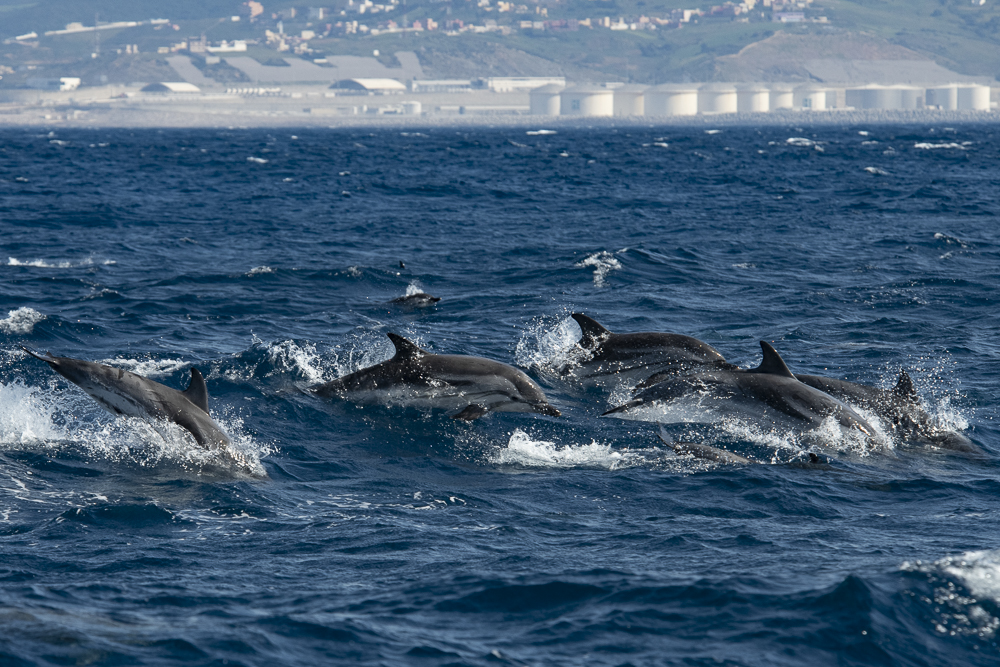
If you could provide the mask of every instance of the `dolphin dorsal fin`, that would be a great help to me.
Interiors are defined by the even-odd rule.
[[[386,333],[395,347],[395,354],[393,358],[398,360],[415,359],[428,353],[412,342],[394,333]]]
[[[892,390],[893,394],[900,398],[915,401],[918,397],[914,384],[905,369],[901,369],[898,381]]]
[[[752,369],[752,372],[777,375],[787,377],[794,378],[794,376],[776,350],[771,345],[764,341],[760,341],[763,354],[763,358],[761,363],[756,369]]]
[[[182,393],[187,398],[195,405],[207,413],[209,412],[208,395],[207,387],[204,378],[197,368],[191,367],[191,380],[188,388]]]
[[[597,346],[611,334],[611,332],[593,319],[581,313],[573,313],[571,316],[581,328],[583,335],[579,343],[582,348],[591,349]]]

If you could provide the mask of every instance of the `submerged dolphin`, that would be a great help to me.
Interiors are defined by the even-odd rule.
[[[28,354],[47,363],[55,371],[82,389],[112,414],[154,419],[164,419],[177,424],[191,433],[199,445],[211,449],[230,445],[230,439],[209,415],[208,394],[205,382],[200,372],[192,366],[190,386],[182,392],[125,370],[87,361],[38,353],[22,346]]]
[[[433,305],[440,301],[441,297],[435,297],[424,292],[415,292],[417,293],[409,294],[392,299],[389,303],[414,308],[421,308]]]
[[[591,318],[581,313],[572,313],[572,317],[581,328],[583,334],[579,346],[589,353],[590,357],[567,370],[568,374],[578,377],[586,384],[601,385],[609,381],[616,382],[634,380],[662,372],[677,372],[706,364],[725,364],[725,358],[709,345],[690,336],[669,333],[647,332],[617,334],[613,333]]]
[[[623,413],[635,407],[654,402],[665,403],[685,396],[722,401],[716,405],[720,411],[732,410],[773,421],[780,416],[789,417],[807,430],[820,426],[825,419],[832,416],[846,430],[856,429],[869,436],[876,431],[847,404],[796,379],[774,348],[764,341],[760,341],[764,357],[759,367],[748,370],[735,369],[729,365],[694,372],[665,380],[639,392],[634,399],[607,411],[605,415]]]
[[[535,412],[560,417],[560,411],[550,404],[539,386],[521,371],[506,364],[478,357],[459,355],[438,355],[425,351],[407,339],[392,333],[387,333],[396,350],[391,359],[310,389],[319,396],[344,398],[359,404],[380,404],[410,406],[427,409],[458,410],[451,418],[472,421],[490,412],[504,411],[517,412]]]
[[[737,454],[713,446],[690,442],[678,442],[669,437],[661,425],[659,437],[662,442],[669,447],[679,456],[690,456],[694,458],[728,464],[752,464],[751,460]]]
[[[979,449],[965,436],[957,432],[940,428],[934,424],[932,418],[919,406],[919,397],[909,375],[902,369],[896,385],[890,390],[819,376],[797,374],[796,379],[851,405],[871,412],[878,416],[885,426],[904,439],[927,443],[943,449],[968,453],[980,453]]]

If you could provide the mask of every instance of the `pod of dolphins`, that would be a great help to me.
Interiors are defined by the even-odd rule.
[[[744,370],[728,362],[716,349],[692,337],[669,333],[613,333],[585,314],[571,315],[582,330],[577,359],[562,370],[563,379],[587,387],[611,388],[624,383],[637,383],[632,399],[603,413],[623,417],[645,406],[665,405],[691,398],[702,408],[743,415],[773,423],[781,421],[802,432],[816,428],[832,419],[842,430],[872,436],[876,431],[858,411],[874,414],[897,439],[968,453],[979,451],[965,435],[937,427],[921,406],[911,378],[902,370],[895,388],[887,390],[833,378],[793,374],[773,347],[761,340],[763,359],[758,367]],[[387,334],[396,349],[393,358],[307,390],[320,398],[345,400],[360,405],[374,404],[444,410],[457,420],[473,421],[491,412],[533,412],[558,418],[562,413],[549,402],[541,388],[524,372],[509,365],[481,357],[434,354],[393,333]],[[200,372],[192,367],[189,387],[182,392],[128,371],[88,361],[39,353],[24,347],[29,355],[43,361],[114,414],[173,422],[189,432],[200,446],[210,449],[229,447],[230,438],[210,416],[207,387]],[[708,445],[672,442],[661,429],[661,439],[678,454],[725,463],[749,463],[744,457]],[[421,292],[394,302],[423,307],[439,300]]]

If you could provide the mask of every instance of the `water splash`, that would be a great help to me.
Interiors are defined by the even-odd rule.
[[[0,446],[9,449],[31,448],[52,454],[64,450],[83,451],[90,457],[108,461],[150,467],[168,463],[196,472],[219,469],[257,477],[267,476],[260,459],[276,450],[273,446],[256,442],[245,430],[240,415],[215,412],[213,416],[231,438],[231,446],[210,451],[197,444],[191,434],[177,424],[161,420],[149,421],[138,418],[116,417],[105,413],[87,397],[73,389],[66,391],[27,386],[19,382],[9,384],[0,384]]]
[[[618,270],[622,268],[621,262],[615,257],[613,253],[606,251],[602,251],[590,255],[583,260],[573,265],[578,268],[583,268],[594,267],[594,284],[598,287],[603,287],[607,276],[614,270]]]
[[[35,324],[45,319],[46,316],[29,307],[21,307],[14,310],[10,310],[7,317],[0,320],[0,331],[9,334],[28,334],[32,332]]]
[[[527,368],[536,368],[544,372],[557,373],[587,358],[588,354],[578,344],[581,334],[579,326],[568,314],[554,316],[540,316],[533,319],[522,334],[515,348],[515,361],[519,366]]]
[[[551,441],[536,439],[518,428],[512,433],[506,446],[489,457],[490,462],[496,465],[512,465],[533,468],[565,468],[584,467],[614,470],[645,464],[649,460],[642,451],[620,451],[594,440],[587,444],[560,446]]]

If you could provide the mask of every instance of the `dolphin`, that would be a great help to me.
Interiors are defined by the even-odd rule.
[[[521,371],[509,365],[479,357],[459,355],[438,355],[425,351],[412,342],[393,333],[387,333],[395,348],[395,354],[390,360],[309,389],[320,396],[345,398],[356,403],[398,405],[429,409],[457,410],[452,419],[472,421],[490,412],[534,412],[560,417],[560,411],[550,404],[540,387]]]
[[[578,344],[590,357],[566,369],[566,373],[579,378],[584,384],[598,386],[644,378],[659,372],[676,373],[704,364],[726,364],[723,355],[709,345],[690,336],[668,333],[646,332],[617,334],[613,333],[591,318],[581,313],[572,313],[572,317],[581,328],[583,334]]]
[[[760,341],[763,354],[762,362],[757,368],[747,370],[735,369],[730,366],[695,371],[689,374],[668,379],[642,390],[631,400],[604,413],[606,415],[623,413],[635,407],[651,403],[663,403],[686,397],[721,400],[717,407],[720,411],[734,410],[772,421],[782,417],[789,418],[807,431],[820,426],[825,419],[832,416],[846,430],[857,430],[871,437],[875,430],[847,404],[796,379],[775,349],[764,341]]]
[[[661,425],[659,437],[662,442],[669,447],[679,456],[690,456],[694,458],[728,464],[752,464],[752,461],[744,457],[728,451],[708,445],[690,442],[678,442],[669,437]]]
[[[410,294],[392,299],[389,303],[414,308],[421,308],[433,305],[440,301],[441,297],[435,297],[424,292],[418,292]]]
[[[204,379],[197,368],[192,367],[189,387],[182,392],[131,372],[97,363],[39,353],[22,346],[29,355],[45,362],[55,371],[82,389],[112,414],[139,417],[149,420],[163,419],[177,424],[191,433],[199,445],[211,449],[229,446],[230,439],[209,415],[208,394]]]
[[[932,418],[919,406],[919,398],[911,378],[905,370],[901,370],[897,383],[891,390],[887,390],[837,379],[818,376],[797,374],[796,378],[803,383],[826,393],[844,402],[877,415],[884,425],[904,439],[930,444],[939,448],[973,454],[982,452],[967,437],[960,433],[940,428],[934,424]]]

